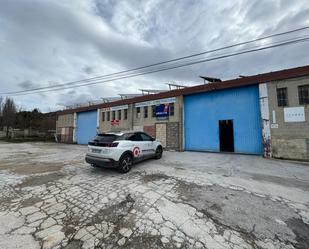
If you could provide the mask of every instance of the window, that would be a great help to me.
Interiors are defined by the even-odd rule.
[[[107,121],[110,121],[110,111],[108,111],[107,114]]]
[[[122,116],[121,118],[121,110],[118,110],[118,120],[121,120]]]
[[[133,141],[143,141],[141,135],[138,133],[133,134],[130,138],[129,136],[128,140]]]
[[[309,85],[303,85],[305,86],[300,86],[298,87],[299,103],[300,105],[309,104]]]
[[[170,116],[174,116],[174,103],[170,103],[169,106],[169,114]]]
[[[136,118],[140,118],[140,107],[137,107],[136,110]]]
[[[144,109],[144,118],[148,118],[148,106],[145,106]]]
[[[116,112],[114,111],[112,111],[112,120],[115,120],[116,118]]]
[[[287,93],[287,88],[277,88],[277,97],[278,105],[279,107],[283,107],[288,106]]]
[[[156,106],[154,105],[152,105],[152,117],[156,117]]]
[[[105,112],[102,112],[102,122],[105,122]]]
[[[127,120],[128,116],[128,110],[126,108],[124,111],[124,120]]]
[[[153,139],[148,135],[144,133],[140,133],[141,136],[143,141],[153,141]]]

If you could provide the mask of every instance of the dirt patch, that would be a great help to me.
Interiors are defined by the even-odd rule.
[[[17,174],[24,175],[38,174],[43,173],[59,171],[63,168],[64,165],[62,164],[41,163],[34,162],[28,163],[18,162],[18,164],[11,162],[0,162],[0,170],[8,170]]]
[[[301,219],[297,219],[293,218],[291,219],[290,219],[286,222],[289,228],[291,228],[295,235],[296,235],[296,238],[297,244],[294,246],[298,249],[308,249],[309,243],[309,225],[304,223]]]
[[[26,178],[23,182],[15,186],[17,188],[22,188],[26,187],[37,186],[49,183],[50,182],[55,181],[64,177],[66,175],[63,173],[51,173],[51,174],[36,176]]]
[[[169,179],[169,177],[163,174],[159,174],[159,173],[157,174],[152,174],[143,176],[142,181],[143,179],[144,184],[145,183],[156,181],[164,180]]]
[[[128,226],[128,222],[124,218],[132,209],[135,201],[134,200],[130,195],[127,195],[125,200],[117,204],[111,206],[105,209],[102,209],[97,212],[91,219],[87,224],[88,225],[100,224],[103,220],[104,221],[112,223],[116,226],[120,227],[124,226],[126,227]]]
[[[66,215],[63,220],[63,226],[62,231],[64,232],[65,236],[69,238],[69,240],[72,240],[77,231],[76,228],[76,227],[80,226],[80,222],[81,218],[73,213],[70,209],[67,213],[66,211]]]
[[[309,181],[301,180],[293,178],[286,178],[282,177],[274,176],[259,174],[252,174],[251,177],[254,180],[260,181],[269,182],[277,184],[284,186],[289,187],[299,188],[305,191],[309,191]]]
[[[27,207],[32,206],[37,203],[43,201],[41,198],[37,197],[31,197],[31,198],[23,200],[21,203],[22,208],[23,207]]]
[[[81,249],[83,244],[84,243],[79,240],[71,240],[73,241],[69,241],[69,243],[65,246],[61,248],[65,249]]]
[[[161,240],[161,236],[137,236],[132,238],[121,248],[146,248],[159,249],[164,248],[171,249],[178,248],[172,244],[163,244]],[[180,248],[186,248],[184,246]]]
[[[245,192],[222,187],[217,185],[207,186],[201,186],[194,184],[185,183],[180,181],[177,190],[182,194],[180,195],[184,202],[194,207],[215,223],[219,232],[223,232],[227,229],[235,230],[240,233],[244,240],[251,244],[257,239],[267,238],[273,240],[278,240],[289,245],[294,245],[297,243],[294,230],[298,233],[298,240],[301,243],[308,243],[301,230],[296,230],[297,225],[292,227],[293,223],[291,223],[290,227],[285,224],[289,221],[294,221],[300,219],[299,214],[285,204],[278,201],[273,201],[266,197],[261,197]],[[305,247],[298,247],[302,249]]]

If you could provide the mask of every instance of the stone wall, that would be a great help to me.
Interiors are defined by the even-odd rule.
[[[272,151],[273,157],[278,158],[292,159],[301,160],[308,160],[308,156],[307,141],[304,139],[279,139],[273,138],[272,141]]]
[[[167,132],[166,127],[166,123],[158,123],[155,125],[156,131],[156,139],[161,142],[161,143],[164,149],[165,147],[166,149],[167,144],[166,135]]]
[[[166,148],[169,150],[179,150],[179,123],[177,122],[169,122],[171,123],[167,123],[167,132],[166,130],[167,136],[167,141]]]
[[[298,86],[309,84],[309,77],[301,77],[297,78],[271,82],[268,84],[269,102],[269,107],[271,131],[271,144],[273,157],[277,158],[281,158],[303,160],[309,160],[308,146],[309,134],[309,105],[304,105],[305,115],[305,122],[284,122],[284,107],[279,107],[277,101],[277,88],[287,87],[288,105],[287,107],[297,107],[301,106],[299,103]]]

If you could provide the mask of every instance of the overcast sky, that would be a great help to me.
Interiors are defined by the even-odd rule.
[[[105,0],[0,0],[0,92],[22,90],[67,82],[124,70],[164,60],[212,49],[262,36],[309,25],[309,7],[308,0],[237,0],[231,1],[203,0],[133,0],[127,1]],[[37,107],[44,112],[61,109],[66,105],[96,100],[105,97],[115,96],[119,93],[136,93],[141,88],[165,89],[168,82],[190,85],[203,83],[197,76],[204,75],[225,79],[277,70],[309,64],[309,42],[291,46],[209,62],[185,68],[106,83],[95,86],[23,96],[13,97],[20,108],[29,109]],[[309,30],[297,35],[309,34]]]

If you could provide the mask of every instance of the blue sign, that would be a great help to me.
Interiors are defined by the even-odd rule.
[[[156,118],[159,120],[163,120],[168,119],[169,113],[169,105],[167,104],[160,104],[162,105],[157,105],[155,111],[156,109]]]

